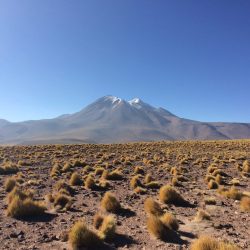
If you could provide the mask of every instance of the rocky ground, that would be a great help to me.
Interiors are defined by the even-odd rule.
[[[189,249],[190,243],[200,235],[209,235],[222,240],[231,242],[243,249],[250,249],[250,213],[240,210],[240,201],[229,198],[221,194],[215,189],[209,189],[208,184],[205,180],[209,165],[214,164],[225,173],[222,185],[228,189],[232,186],[233,178],[237,189],[249,196],[250,187],[249,174],[242,172],[243,161],[250,160],[250,141],[242,140],[240,141],[174,142],[140,143],[104,145],[61,145],[0,147],[0,166],[8,163],[17,164],[19,169],[17,173],[0,174],[0,249],[71,249],[67,239],[68,232],[75,222],[84,218],[88,225],[92,227],[94,215],[101,210],[100,203],[102,197],[107,190],[114,193],[124,209],[122,213],[116,214],[117,224],[117,232],[113,240],[106,242],[102,247],[109,249]],[[170,173],[172,167],[176,167],[186,179],[175,187],[184,198],[189,202],[189,206],[184,207],[160,203],[164,211],[168,211],[175,215],[180,225],[176,238],[165,241],[160,240],[149,234],[146,223],[147,215],[144,209],[144,202],[147,197],[152,197],[159,202],[158,196],[159,188],[153,189],[146,188],[146,194],[137,194],[130,186],[130,181],[134,173],[136,166],[143,166],[142,181],[145,175],[150,173],[155,181],[158,181],[160,185],[170,184],[174,174]],[[72,172],[77,172],[84,178],[85,174],[93,173],[97,186],[101,177],[94,174],[94,172],[99,166],[109,170],[121,169],[123,180],[109,180],[111,186],[104,189],[87,189],[82,185],[73,187],[74,191],[72,207],[66,211],[57,210],[45,201],[46,195],[51,194],[55,191],[55,185],[60,179],[68,183]],[[4,184],[7,178],[20,175],[22,173],[22,182],[18,185],[25,190],[29,189],[34,190],[34,199],[46,202],[47,212],[42,216],[17,219],[6,215],[6,210],[8,206],[6,199],[7,194]],[[57,163],[63,165],[67,163],[72,163],[71,168],[55,177],[51,178],[51,169]],[[195,221],[194,218],[197,212],[201,208],[210,213],[210,220]],[[217,204],[209,205],[204,202],[207,197],[214,197]],[[85,163],[79,166],[72,164],[76,160]]]

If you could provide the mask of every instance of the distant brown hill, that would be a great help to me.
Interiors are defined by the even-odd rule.
[[[19,122],[10,122],[0,119],[0,144],[20,144],[79,143],[105,143],[139,141],[174,140],[186,140],[195,139],[199,140],[208,139],[237,139],[250,138],[250,123],[201,122],[181,118],[162,108],[156,108],[136,98],[130,101],[126,101],[113,96],[106,96],[97,100],[83,109],[79,112],[73,114],[61,116],[53,119],[49,119]]]

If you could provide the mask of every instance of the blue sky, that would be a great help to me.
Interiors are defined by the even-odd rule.
[[[65,113],[76,112],[99,97],[109,94],[123,98],[127,100],[138,97],[153,105],[163,107],[179,116],[204,121],[227,121],[250,122],[250,0],[244,0],[157,0],[69,0],[0,0],[0,118],[16,121],[31,119],[50,118]]]

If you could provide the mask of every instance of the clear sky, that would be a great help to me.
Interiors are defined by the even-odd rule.
[[[163,107],[175,114],[182,117],[204,121],[229,121],[250,122],[250,0],[96,0],[0,0],[0,117],[12,121],[19,121],[29,119],[51,118],[58,115],[76,112],[99,97],[109,94],[129,100],[136,96],[151,104]]]

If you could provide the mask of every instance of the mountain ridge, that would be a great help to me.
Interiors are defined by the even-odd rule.
[[[115,96],[108,95],[98,99],[84,108],[77,112],[72,114],[65,114],[51,119],[33,120],[13,123],[0,118],[0,144],[42,144],[42,142],[51,143],[75,142],[84,143],[106,143],[138,141],[175,140],[179,140],[236,139],[250,138],[250,123],[208,122],[202,122],[178,117],[162,107],[157,108],[137,98],[127,101]]]

